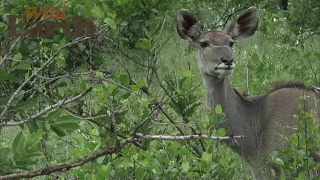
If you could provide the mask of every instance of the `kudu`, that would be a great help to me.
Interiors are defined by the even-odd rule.
[[[280,134],[289,135],[294,132],[293,128],[297,121],[292,115],[301,113],[298,107],[300,101],[300,97],[304,95],[309,96],[306,106],[308,110],[312,109],[316,109],[316,115],[319,120],[320,116],[319,94],[316,88],[305,88],[299,84],[291,85],[285,85],[271,91],[267,94],[256,97],[245,97],[232,88],[229,80],[229,76],[235,67],[235,61],[232,54],[232,47],[235,40],[248,37],[254,34],[258,25],[258,10],[254,6],[246,10],[224,31],[211,31],[201,32],[199,31],[196,17],[189,11],[185,9],[180,10],[177,16],[177,31],[180,37],[188,41],[194,47],[198,49],[199,53],[197,60],[198,67],[203,78],[204,85],[207,87],[207,101],[209,106],[213,110],[217,104],[221,104],[222,108],[226,115],[227,121],[220,126],[225,127],[229,135],[244,135],[244,138],[238,140],[238,143],[226,143],[235,151],[246,159],[249,164],[257,166],[257,162],[264,162],[266,155],[275,150],[279,150],[284,144]]]

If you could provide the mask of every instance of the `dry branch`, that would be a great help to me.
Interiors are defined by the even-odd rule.
[[[243,135],[235,136],[227,136],[221,137],[217,136],[199,135],[189,135],[179,136],[161,135],[144,135],[140,133],[136,133],[135,136],[136,137],[141,139],[150,140],[161,140],[178,141],[195,140],[203,139],[212,140],[233,140],[241,138],[245,137]]]
[[[0,176],[0,180],[5,180],[25,178],[31,178],[44,175],[49,175],[55,172],[64,172],[76,167],[81,166],[98,158],[102,156],[120,152],[127,144],[131,143],[135,143],[138,139],[153,140],[158,140],[181,141],[185,141],[202,139],[215,140],[234,140],[239,138],[243,138],[245,136],[219,137],[216,136],[198,135],[172,136],[166,135],[144,135],[140,133],[136,133],[136,134],[120,142],[117,146],[106,148],[100,152],[93,154],[87,156],[83,158],[73,162],[57,165],[37,170],[18,173],[10,174],[11,175]]]
[[[64,105],[68,104],[77,100],[81,98],[91,91],[92,90],[92,86],[85,91],[78,95],[74,97],[69,99],[65,99],[60,101],[57,103],[53,105],[49,106],[36,114],[26,119],[15,122],[0,122],[0,127],[5,126],[18,126],[26,123],[31,121],[36,118],[39,117],[44,114],[52,110]]]
[[[10,58],[8,58],[11,54],[13,49],[16,45],[16,44],[23,38],[19,37],[18,38],[14,40],[14,41],[10,47],[7,54],[6,53],[2,59],[1,59],[0,63],[0,67],[1,69],[4,65],[6,60]]]

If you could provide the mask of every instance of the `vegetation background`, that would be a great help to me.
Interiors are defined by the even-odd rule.
[[[19,178],[50,179],[226,179],[253,179],[249,167],[240,157],[218,141],[212,140],[181,141],[147,140],[140,138],[133,138],[136,132],[151,135],[205,135],[224,136],[227,130],[217,128],[217,124],[225,120],[221,107],[216,106],[214,116],[203,104],[205,91],[196,63],[197,52],[176,34],[176,15],[180,8],[189,9],[197,15],[202,30],[214,29],[223,30],[244,10],[253,5],[260,9],[259,28],[254,36],[237,42],[234,49],[237,66],[231,78],[233,86],[240,91],[252,95],[260,95],[269,91],[276,80],[297,80],[309,85],[320,85],[320,0],[227,0],[223,1],[187,0],[172,1],[168,0],[64,0],[39,1],[35,0],[0,0],[0,179]],[[64,36],[62,29],[55,29],[56,36],[52,38],[34,37],[8,37],[8,15],[25,14],[25,5],[36,6],[56,5],[58,9],[66,5],[66,16],[72,18],[80,15],[96,24],[96,36],[73,38]],[[311,178],[310,171],[320,170],[320,165],[315,163],[310,156],[309,149],[319,147],[319,124],[308,114],[304,114],[310,125],[301,127],[305,130],[284,139],[291,142],[289,147],[282,151],[270,154],[270,162],[274,163],[282,173],[281,179],[304,179]],[[38,18],[25,23],[25,30],[29,27],[31,22],[42,23],[49,21]]]

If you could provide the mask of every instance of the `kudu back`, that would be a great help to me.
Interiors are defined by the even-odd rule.
[[[256,7],[251,7],[243,12],[225,31],[212,31],[201,32],[199,31],[196,17],[189,11],[185,9],[180,10],[177,17],[177,30],[180,37],[188,41],[194,47],[198,49],[199,53],[197,60],[198,67],[203,79],[204,84],[207,88],[207,100],[208,104],[213,110],[217,104],[221,104],[223,111],[226,113],[227,121],[220,126],[225,127],[229,135],[244,135],[243,139],[238,140],[238,144],[234,143],[227,144],[247,160],[250,164],[254,164],[258,161],[263,162],[267,155],[274,150],[279,150],[284,144],[280,134],[287,136],[293,133],[297,120],[292,116],[301,112],[298,107],[301,96],[305,95],[309,97],[304,104],[307,110],[315,109],[315,114],[319,120],[320,114],[319,102],[320,96],[317,88],[306,88],[298,84],[286,84],[264,95],[257,97],[245,97],[232,88],[229,80],[229,76],[235,67],[236,62],[232,54],[232,47],[235,41],[239,39],[248,37],[254,34],[258,25],[258,11]]]

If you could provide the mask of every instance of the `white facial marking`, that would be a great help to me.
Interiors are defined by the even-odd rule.
[[[233,70],[234,69],[225,70],[227,69],[217,69],[216,71],[219,75],[220,78],[223,77],[227,76],[232,74]]]
[[[235,68],[235,64],[233,62],[231,66],[230,64],[230,66],[223,63],[219,64],[221,65],[217,65],[219,66],[215,69],[226,69],[224,70],[234,69]]]
[[[212,47],[219,47],[217,48],[221,47],[219,48],[224,47],[228,47],[226,48],[230,47],[227,45],[221,46],[213,45],[209,45]]]

